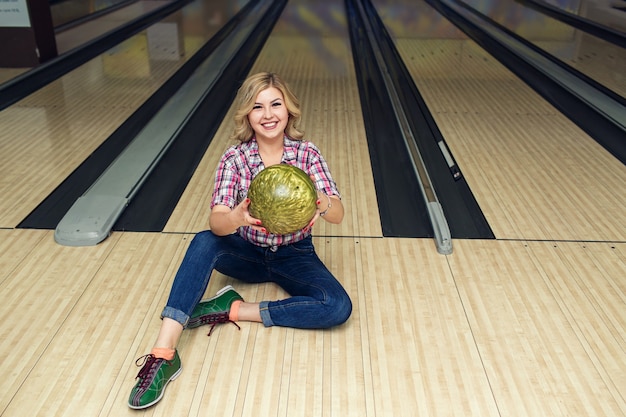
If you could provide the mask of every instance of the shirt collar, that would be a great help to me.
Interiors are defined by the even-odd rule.
[[[291,139],[285,135],[283,138],[283,155],[280,163],[294,164],[297,158],[297,142]],[[249,163],[251,167],[255,168],[261,165],[262,161],[259,151],[258,144],[256,137],[252,137],[248,144],[249,148]]]

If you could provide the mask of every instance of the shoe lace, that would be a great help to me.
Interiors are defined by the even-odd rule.
[[[234,321],[230,320],[228,312],[218,313],[210,314],[200,317],[200,321],[202,325],[207,324],[211,324],[211,325],[208,335],[210,337],[214,329],[218,324],[230,323],[234,324],[240,331],[240,326]]]
[[[136,359],[135,364],[139,367],[141,367],[136,377],[136,378],[140,378],[140,388],[147,388],[151,383],[155,375],[163,361],[171,362],[161,358],[157,358],[152,354],[148,354]]]

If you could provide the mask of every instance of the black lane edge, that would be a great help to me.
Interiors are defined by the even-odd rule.
[[[538,68],[532,65],[460,14],[438,0],[424,0],[430,5],[531,87],[620,161],[626,165],[626,143],[624,130],[608,118],[574,94],[554,81]],[[625,99],[584,74],[567,65],[464,3],[456,1],[458,4],[506,33],[580,79],[610,97],[617,102],[626,105]]]
[[[434,237],[426,206],[395,116],[383,80],[354,1],[359,0],[345,0],[352,48],[374,178],[384,237]],[[409,124],[446,217],[453,238],[470,238],[493,239],[494,235],[463,176],[459,176],[456,180],[441,151],[438,144],[443,138],[434,120],[377,13],[369,1],[362,1],[363,6],[373,27],[374,33],[391,75],[403,107],[410,119]]]
[[[401,131],[390,109],[392,104],[384,87],[384,82],[376,63],[357,10],[352,0],[345,0],[353,59],[355,67],[364,122],[371,162],[383,236],[390,237],[433,237],[433,231],[428,219],[426,204],[420,193],[405,146],[401,139]]]
[[[169,98],[183,85],[191,75],[246,16],[253,8],[253,2],[250,2],[234,16],[200,49],[123,123],[44,200],[16,227],[21,228],[54,229],[78,198],[82,196],[144,127]]]
[[[6,108],[99,55],[149,26],[181,8],[194,0],[176,0],[171,3],[154,10],[92,40],[52,59],[0,85],[0,111]]]
[[[222,123],[236,95],[237,90],[246,77],[285,7],[287,0],[274,0],[273,4],[259,21],[249,37],[207,95],[180,132],[176,140],[152,172],[113,227],[117,231],[155,232],[162,231],[179,201],[188,183],[202,159],[216,132]]]
[[[619,103],[623,106],[626,106],[626,99],[609,88],[590,77],[567,64],[531,42],[524,38],[477,10],[465,3],[458,0],[451,0],[466,10],[484,20],[494,27],[511,37],[536,53],[541,55],[556,65],[574,75],[582,81],[588,84],[613,100]],[[434,2],[444,7],[465,21],[466,19],[438,0],[425,0],[430,4]],[[475,27],[476,31],[481,28]],[[466,22],[473,26],[471,22]],[[456,21],[452,22],[456,25]]]
[[[543,1],[531,0],[515,0],[515,1],[569,25],[611,43],[626,49],[626,33],[614,29],[598,23],[594,21],[563,10],[556,7]]]

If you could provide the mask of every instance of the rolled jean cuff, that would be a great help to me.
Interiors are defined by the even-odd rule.
[[[181,324],[185,328],[186,328],[189,320],[189,316],[183,312],[177,309],[167,306],[166,306],[163,311],[161,315],[161,319],[168,318],[176,321]]]
[[[268,310],[269,301],[264,301],[260,302],[260,313],[263,325],[266,327],[270,327],[274,326],[274,324],[270,316],[269,309]]]

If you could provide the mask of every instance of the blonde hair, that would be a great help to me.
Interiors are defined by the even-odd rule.
[[[271,87],[277,88],[282,93],[289,116],[285,130],[285,134],[292,139],[301,140],[305,133],[298,128],[301,118],[300,102],[284,81],[277,74],[268,72],[262,72],[250,76],[244,81],[237,94],[236,101],[238,108],[234,117],[235,127],[231,139],[243,142],[247,142],[254,136],[254,132],[248,120],[248,114],[252,111],[256,98],[260,92]]]

